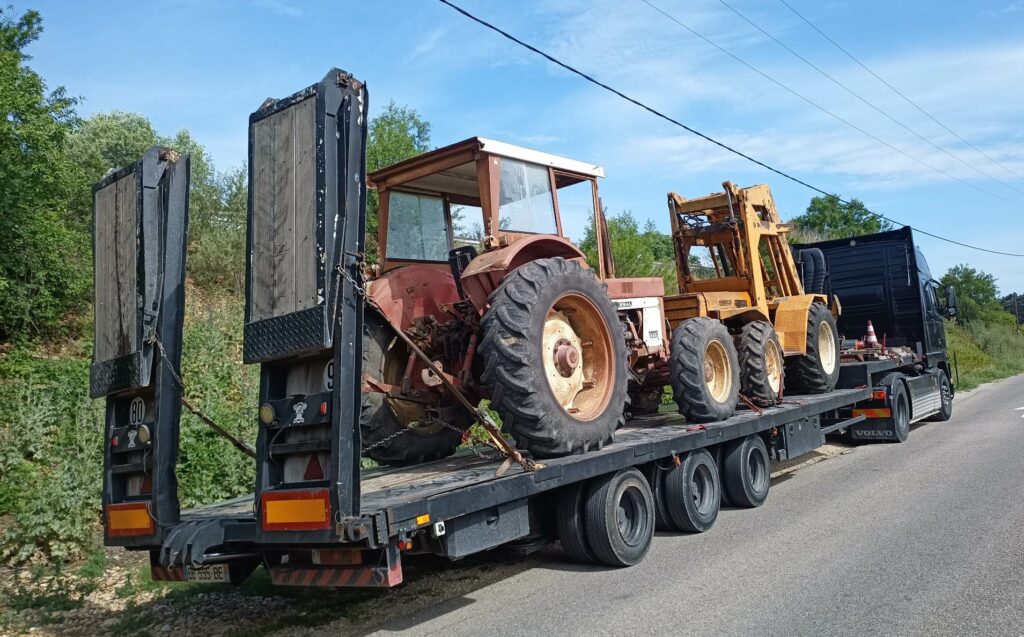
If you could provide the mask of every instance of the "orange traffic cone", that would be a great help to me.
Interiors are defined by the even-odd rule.
[[[869,320],[867,323],[867,333],[865,341],[867,348],[878,348],[879,344],[871,321]]]

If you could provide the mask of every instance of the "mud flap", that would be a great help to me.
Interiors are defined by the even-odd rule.
[[[107,176],[93,187],[95,295],[94,300],[94,349],[90,375],[90,396],[106,398],[104,443],[103,516],[105,544],[125,546],[158,546],[169,528],[179,521],[179,506],[175,468],[178,453],[181,389],[179,381],[184,301],[184,279],[190,170],[188,156],[154,146],[136,163]]]

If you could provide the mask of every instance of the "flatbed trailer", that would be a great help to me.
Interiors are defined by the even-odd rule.
[[[516,465],[500,478],[495,474],[503,458],[466,448],[451,458],[409,467],[381,467],[363,470],[361,481],[361,525],[338,525],[339,535],[363,525],[370,530],[362,540],[340,539],[331,545],[260,545],[257,539],[259,520],[253,494],[181,512],[180,527],[171,532],[160,551],[153,551],[153,572],[155,580],[238,581],[259,564],[269,565],[274,583],[288,585],[357,586],[392,586],[401,582],[401,554],[430,552],[457,559],[535,534],[551,534],[542,512],[550,510],[551,497],[568,487],[636,467],[646,474],[675,466],[674,459],[703,448],[718,456],[726,445],[749,436],[764,436],[773,460],[787,460],[807,453],[824,444],[824,436],[861,422],[864,418],[840,415],[872,397],[872,387],[841,388],[827,394],[787,396],[780,405],[757,411],[747,408],[724,421],[699,425],[688,424],[678,413],[661,413],[633,418],[618,432],[614,443],[590,453],[547,460],[535,472],[526,472]],[[846,363],[852,379],[896,369],[896,362]],[[308,562],[293,563],[300,554],[307,554]]]

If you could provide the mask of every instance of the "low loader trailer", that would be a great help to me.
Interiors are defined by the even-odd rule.
[[[632,351],[612,340],[603,351],[575,330],[580,316],[592,318],[593,339],[599,338],[617,311],[602,295],[661,303],[647,279],[613,279],[610,259],[593,275],[561,232],[559,191],[578,185],[601,229],[595,168],[477,138],[437,151],[446,163],[441,170],[424,160],[377,173],[386,254],[376,273],[363,262],[367,186],[365,151],[368,96],[364,83],[335,68],[321,82],[282,100],[269,100],[250,117],[250,168],[245,359],[262,369],[254,494],[182,511],[175,476],[183,386],[180,369],[189,158],[159,147],[95,185],[96,349],[90,378],[92,395],[106,399],[103,501],[104,543],[148,552],[156,580],[238,583],[262,565],[278,585],[388,587],[401,583],[403,558],[424,552],[457,559],[513,541],[557,539],[571,561],[628,567],[644,558],[656,530],[696,533],[711,529],[722,506],[757,507],[769,496],[771,461],[795,458],[820,446],[831,432],[859,440],[904,442],[913,420],[950,417],[952,388],[935,285],[908,229],[801,248],[844,304],[837,330],[847,338],[835,391],[787,395],[767,408],[751,403],[725,419],[701,423],[664,411],[635,416],[590,444],[578,397],[595,387],[590,370],[602,365],[614,390],[591,406],[597,419],[614,399],[627,403],[624,370],[657,355],[663,321],[647,322],[627,303],[618,303],[622,331],[652,338]],[[580,302],[548,310],[537,322],[553,342],[558,387],[580,381],[557,407],[583,432],[569,455],[546,456],[528,442],[529,429],[515,429],[514,374],[500,382],[518,449],[495,433],[494,422],[475,402],[489,390],[473,379],[490,377],[471,356],[480,328],[474,315],[512,277],[523,291],[540,272],[584,282],[564,295]],[[490,445],[470,445],[468,423],[456,429],[459,451],[422,462],[362,469],[362,460],[402,435],[436,440],[451,413],[468,414],[490,433]],[[455,206],[482,208],[488,230],[482,255],[457,244],[450,230]],[[389,383],[366,368],[400,346],[398,382]],[[437,218],[436,233],[414,246],[393,243],[412,222],[424,227]],[[375,341],[390,313],[409,320],[408,329]],[[382,430],[371,420],[391,414],[404,424],[386,437],[365,438]],[[883,332],[884,347],[858,341],[869,319]],[[542,234],[511,226],[550,218],[552,230]],[[387,410],[397,403],[420,414],[413,423]],[[401,268],[440,276],[404,280]],[[392,270],[396,246],[409,251]],[[955,297],[947,296],[946,312],[955,311]]]

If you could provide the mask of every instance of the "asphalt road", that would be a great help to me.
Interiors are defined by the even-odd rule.
[[[1024,405],[1024,375],[960,396],[950,422],[916,424],[907,443],[864,446],[774,480],[768,503],[756,510],[723,510],[713,530],[701,535],[658,534],[644,562],[624,570],[576,566],[556,561],[557,552],[529,562],[453,596],[439,595],[389,623],[377,624],[378,634],[443,635],[447,637],[488,634],[531,635],[741,634],[816,635],[1024,635],[1024,411],[1012,411]]]

